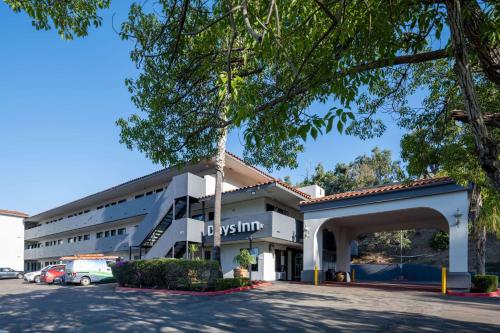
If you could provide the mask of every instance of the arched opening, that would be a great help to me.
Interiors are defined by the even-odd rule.
[[[356,280],[377,281],[386,282],[391,281],[429,283],[439,283],[441,265],[448,265],[448,250],[435,251],[430,248],[429,237],[439,231],[449,232],[449,226],[447,220],[441,213],[434,209],[425,207],[411,208],[356,215],[337,217],[326,220],[318,229],[316,236],[318,240],[318,250],[322,269],[326,280],[334,278],[336,272],[344,272],[351,273],[353,267],[356,272]],[[366,245],[367,241],[377,242],[377,237],[372,237],[375,233],[381,242],[383,233],[396,233],[389,236],[396,238],[400,230],[412,230],[404,235],[403,246],[407,237],[414,242],[420,242],[417,248],[405,248],[401,251],[401,240],[394,239],[394,245],[399,245],[400,249],[395,249],[391,252],[386,251],[382,262],[374,262],[366,259],[367,249]],[[384,247],[378,245],[378,249]]]

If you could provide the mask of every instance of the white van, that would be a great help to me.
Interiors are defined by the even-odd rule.
[[[66,277],[65,282],[79,284],[86,286],[92,283],[99,282],[114,282],[115,280],[112,274],[111,267],[107,264],[111,262],[104,259],[76,259],[66,261]]]

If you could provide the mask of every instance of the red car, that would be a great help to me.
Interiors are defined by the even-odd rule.
[[[53,283],[55,278],[64,276],[65,274],[65,265],[56,265],[52,266],[47,270],[42,271],[41,274],[40,278],[41,282],[44,282],[49,284]]]

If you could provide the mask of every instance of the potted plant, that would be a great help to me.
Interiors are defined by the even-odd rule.
[[[345,282],[346,278],[346,276],[344,272],[337,272],[335,276],[336,282]]]
[[[233,261],[239,265],[240,266],[236,268],[235,267],[233,271],[235,279],[236,278],[245,277],[249,277],[248,269],[250,265],[251,265],[253,261],[253,257],[247,249],[241,249],[239,253],[235,256]]]

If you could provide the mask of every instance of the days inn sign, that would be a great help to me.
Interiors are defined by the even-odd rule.
[[[220,233],[222,236],[226,236],[241,233],[251,232],[255,232],[263,229],[264,225],[261,222],[257,221],[246,222],[238,221],[237,223],[231,224],[222,225]],[[207,228],[207,236],[213,236],[214,230],[213,225],[209,225]]]

